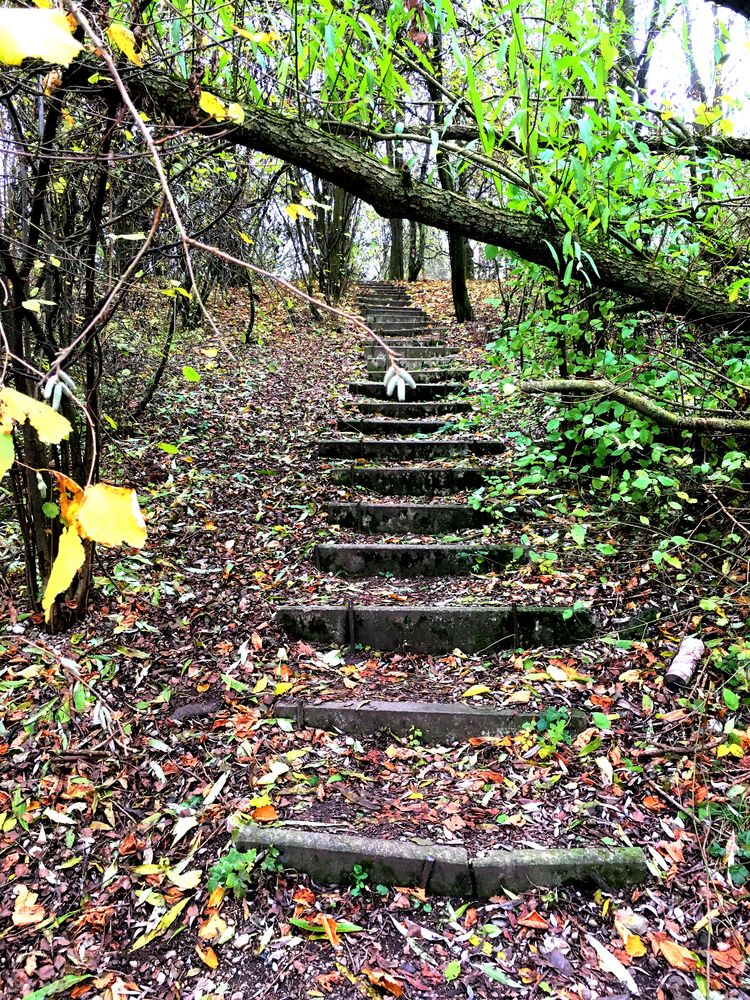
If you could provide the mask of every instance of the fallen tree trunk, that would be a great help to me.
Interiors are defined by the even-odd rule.
[[[547,379],[543,380],[526,380],[516,385],[521,392],[532,393],[586,395],[611,398],[631,409],[649,418],[659,427],[700,432],[714,432],[750,434],[750,419],[713,416],[706,416],[677,413],[665,409],[644,395],[604,379]]]
[[[188,83],[152,71],[131,69],[126,76],[127,87],[142,106],[154,109],[208,139],[229,142],[262,152],[301,167],[344,188],[370,204],[384,217],[408,219],[511,251],[526,260],[557,271],[559,261],[566,262],[562,246],[566,231],[550,220],[522,212],[514,211],[414,181],[406,184],[403,175],[357,145],[301,120],[256,107],[246,106],[244,124],[235,127],[205,118]],[[750,326],[750,311],[684,273],[671,271],[652,261],[637,258],[605,244],[581,238],[580,247],[596,264],[586,268],[591,283],[643,299],[646,306],[693,320],[740,327]],[[90,64],[81,70],[79,83],[85,84],[90,73]]]

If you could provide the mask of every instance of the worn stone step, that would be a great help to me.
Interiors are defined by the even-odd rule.
[[[434,401],[398,403],[383,399],[382,401],[372,402],[357,402],[356,409],[363,414],[379,414],[385,417],[405,418],[455,414],[470,412],[472,405],[469,401],[458,400],[446,402]]]
[[[415,369],[411,368],[408,362],[404,362],[403,367],[410,372],[415,382],[423,384],[437,383],[447,381],[468,381],[473,369],[456,367]],[[382,385],[382,377],[385,373],[385,369],[381,368],[374,371],[368,369],[367,375],[374,381],[379,378]]]
[[[430,347],[444,347],[444,338],[438,334],[415,335],[411,336],[407,334],[401,334],[383,335],[381,338],[386,345],[395,351],[402,347],[408,347],[412,346],[417,348]],[[378,350],[378,345],[377,345],[371,340],[366,342]]]
[[[589,639],[593,634],[593,624],[587,611],[578,611],[565,618],[563,607],[492,605],[440,607],[436,606],[367,606],[297,605],[277,608],[276,621],[290,636],[307,641],[341,646],[359,644],[383,651],[405,649],[441,655],[458,648],[466,653],[493,652],[506,649],[567,646]]]
[[[475,706],[459,703],[392,701],[355,699],[350,701],[335,701],[315,703],[298,700],[282,700],[273,707],[276,717],[293,719],[298,727],[340,731],[348,734],[373,735],[385,730],[399,736],[407,736],[418,732],[420,741],[449,743],[487,735],[504,735],[521,732],[525,726],[535,726],[539,714],[515,709],[498,709],[491,706]],[[575,711],[569,713],[568,728],[573,732],[580,732],[588,722],[583,712]]]
[[[360,438],[338,439],[322,439],[318,445],[319,457],[346,459],[361,459],[391,461],[424,461],[439,457],[499,454],[508,450],[505,442],[480,439],[466,440],[456,440],[438,437],[433,439],[364,439]]]
[[[569,884],[589,888],[611,890],[641,883],[650,876],[644,851],[636,847],[594,847],[547,849],[519,849],[470,852],[461,846],[312,831],[305,827],[300,828],[247,824],[238,830],[235,843],[240,851],[276,849],[280,865],[306,873],[318,882],[349,886],[355,866],[360,866],[374,885],[421,887],[430,895],[443,895],[464,898],[490,898],[508,890],[519,893],[538,887],[552,888]]]
[[[466,364],[465,360],[457,356],[437,356],[424,358],[397,356],[397,360],[400,366],[412,373],[434,370],[456,372],[462,374],[470,369],[459,367]],[[373,378],[382,377],[392,361],[382,352],[381,355],[367,359],[366,366],[367,374]]]
[[[438,383],[418,383],[416,389],[406,387],[406,398],[411,401],[431,401],[449,396],[461,391],[464,387],[463,383],[452,381],[446,381]],[[388,400],[382,380],[377,382],[372,381],[364,382],[354,382],[349,385],[349,391],[353,394],[370,398]]]
[[[459,352],[458,348],[440,345],[426,346],[415,346],[410,344],[399,347],[396,352],[399,357],[430,361],[434,358],[441,357],[452,357],[457,356]],[[385,352],[376,345],[369,343],[364,349],[366,360],[382,360],[385,356]]]
[[[417,434],[431,434],[446,427],[446,421],[442,419],[420,419],[408,420],[386,419],[356,419],[338,418],[337,425],[338,430],[377,436],[382,436],[390,434],[408,435]]]
[[[388,534],[409,533],[428,535],[439,535],[477,528],[494,523],[495,519],[490,511],[476,510],[464,504],[381,504],[332,502],[327,505],[326,510],[330,521],[366,534],[384,533]]]
[[[332,543],[315,545],[313,560],[318,570],[350,576],[371,576],[388,573],[400,578],[470,575],[475,572],[487,573],[501,569],[515,562],[525,561],[527,554],[522,547],[505,544],[429,544],[425,543],[401,544]]]
[[[403,320],[408,323],[418,320],[428,321],[429,317],[427,313],[420,308],[412,306],[403,306],[368,303],[365,310],[367,315],[377,315],[385,319],[391,319],[395,321]]]
[[[482,851],[470,854],[465,847],[316,831],[300,828],[247,824],[238,830],[235,843],[240,851],[276,849],[280,865],[306,873],[318,882],[348,886],[351,882],[353,868],[360,865],[374,885],[421,887],[430,895],[443,895],[464,898],[490,898],[508,890],[519,893],[538,887],[555,887],[569,884],[594,889],[617,889],[643,882],[649,875],[645,853],[638,847],[607,848],[597,847]]]
[[[337,484],[363,487],[375,494],[414,497],[445,495],[476,489],[484,485],[487,476],[500,475],[503,470],[491,467],[454,466],[445,468],[417,466],[385,467],[364,465],[331,470],[331,479]]]

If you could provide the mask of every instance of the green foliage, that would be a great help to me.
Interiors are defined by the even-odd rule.
[[[238,899],[244,897],[248,890],[250,875],[255,866],[257,858],[257,852],[254,848],[246,852],[240,852],[233,847],[211,867],[207,884],[207,888],[210,893],[219,886],[223,886],[228,892],[233,892]]]

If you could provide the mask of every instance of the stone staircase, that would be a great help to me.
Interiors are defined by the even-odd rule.
[[[360,536],[362,540],[317,544],[312,558],[319,571],[358,579],[390,574],[398,580],[465,576],[474,572],[505,571],[528,557],[523,545],[477,540],[477,532],[493,518],[466,505],[466,494],[499,469],[493,462],[507,447],[500,441],[452,433],[454,419],[472,408],[463,394],[471,371],[455,346],[448,345],[422,310],[412,306],[404,288],[382,282],[360,286],[359,303],[363,315],[418,383],[402,403],[387,399],[382,381],[388,361],[381,347],[369,343],[363,349],[368,379],[350,384],[353,412],[337,419],[337,436],[319,441],[318,452],[328,465],[332,483],[349,489],[350,499],[328,504],[328,520]],[[463,848],[366,838],[333,836],[316,839],[308,831],[247,826],[238,835],[244,848],[276,846],[281,861],[323,880],[337,881],[359,863],[380,881],[466,895],[492,895],[501,889],[600,880],[613,886],[643,878],[647,868],[640,849],[542,851],[495,851],[473,857]],[[319,644],[445,655],[458,648],[465,654],[570,645],[590,637],[594,631],[589,615],[565,607],[483,602],[379,605],[351,602],[278,607],[275,619],[291,637]],[[516,731],[531,718],[530,713],[426,702],[331,702],[321,705],[296,701],[277,704],[278,715],[296,719],[299,726],[315,726],[359,733],[388,728],[399,734],[418,728],[427,739],[440,741]],[[405,542],[391,541],[393,535],[405,535]]]

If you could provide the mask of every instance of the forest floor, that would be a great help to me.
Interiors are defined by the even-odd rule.
[[[141,553],[99,551],[93,607],[77,631],[52,638],[26,613],[12,524],[3,527],[0,553],[9,567],[0,643],[0,983],[3,997],[172,998],[176,1000],[419,997],[431,998],[552,997],[582,1000],[633,995],[670,1000],[706,996],[719,1000],[750,997],[745,971],[748,913],[750,738],[742,708],[709,661],[683,698],[664,688],[663,673],[685,631],[696,631],[728,654],[746,626],[746,598],[721,599],[728,582],[709,567],[679,584],[649,561],[651,539],[603,517],[584,546],[570,535],[572,501],[519,491],[513,520],[498,523],[493,538],[540,540],[560,553],[558,561],[427,585],[433,600],[500,600],[512,591],[529,603],[586,602],[598,622],[597,638],[575,648],[478,656],[356,653],[286,641],[271,621],[275,605],[307,601],[402,603],[420,598],[426,584],[385,578],[351,582],[319,573],[308,558],[316,541],[348,538],[322,515],[323,503],[351,495],[331,482],[316,454],[315,441],[333,431],[351,379],[362,374],[357,336],[265,291],[253,338],[241,345],[248,304],[240,292],[213,308],[224,340],[184,335],[174,349],[165,380],[150,411],[131,436],[112,434],[106,478],[138,489],[150,536]],[[497,845],[640,844],[648,854],[652,880],[632,891],[541,890],[468,902],[427,897],[419,890],[389,890],[354,875],[350,887],[330,888],[277,868],[271,856],[247,875],[232,865],[231,832],[245,819],[305,823],[311,828]],[[546,713],[575,706],[588,714],[583,733],[533,731],[442,748],[382,735],[357,738],[296,728],[273,714],[277,698],[302,693],[323,700],[356,696],[465,700]],[[134,394],[153,368],[134,315],[123,321],[105,350]],[[488,325],[498,324],[489,286],[474,285],[479,320],[447,336],[478,361]],[[445,283],[422,282],[413,299],[450,327],[450,291]],[[657,616],[640,639],[617,639],[622,624]],[[112,382],[112,417],[126,423],[128,398],[117,398]],[[200,373],[199,382],[184,379],[185,365]],[[236,892],[226,888],[227,877],[241,874]],[[623,556],[604,556],[614,539]]]

